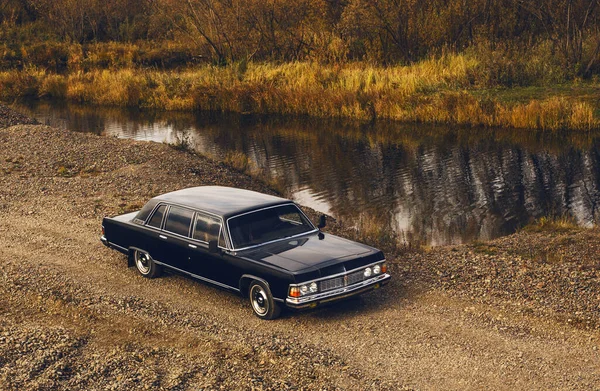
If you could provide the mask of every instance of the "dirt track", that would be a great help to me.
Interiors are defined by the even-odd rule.
[[[312,390],[421,389],[600,389],[600,332],[596,324],[600,300],[598,251],[587,252],[585,263],[567,252],[567,264],[577,262],[572,269],[543,264],[556,281],[555,293],[545,293],[534,273],[521,281],[523,262],[515,261],[515,273],[511,274],[512,260],[500,261],[515,242],[539,240],[549,244],[557,237],[523,233],[485,245],[495,249],[461,246],[391,259],[395,279],[384,289],[335,306],[299,314],[289,314],[276,321],[264,322],[253,316],[245,300],[227,292],[174,275],[148,281],[126,267],[125,257],[99,244],[101,217],[135,209],[153,195],[183,187],[205,184],[231,185],[266,191],[262,185],[217,163],[159,144],[128,141],[66,132],[41,126],[23,125],[0,130],[0,389],[190,389],[223,390],[298,389]],[[567,232],[564,247],[598,246],[598,231]],[[497,279],[471,278],[473,259],[484,261],[494,257]],[[586,286],[573,293],[571,280]],[[577,309],[579,296],[585,305]]]

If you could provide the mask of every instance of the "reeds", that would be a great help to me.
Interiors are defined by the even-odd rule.
[[[547,217],[542,217],[527,225],[522,229],[528,232],[554,232],[556,233],[567,232],[581,229],[581,227],[572,217],[568,216],[545,216]]]
[[[525,100],[494,96],[493,90],[483,90],[471,82],[473,72],[480,71],[478,62],[474,57],[465,55],[445,55],[408,66],[377,67],[362,63],[350,63],[343,66],[301,62],[279,64],[265,63],[239,63],[222,67],[206,65],[175,71],[129,68],[109,70],[76,71],[65,74],[57,74],[34,68],[0,72],[0,99],[7,101],[26,96],[52,97],[97,105],[126,106],[167,110],[237,112],[241,113],[306,115],[323,118],[349,118],[362,121],[372,121],[378,119],[411,122],[553,130],[569,129],[578,130],[590,130],[599,128],[600,122],[596,112],[598,99],[561,92],[553,95]]]

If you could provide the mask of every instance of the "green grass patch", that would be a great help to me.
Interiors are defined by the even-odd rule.
[[[557,98],[564,98],[576,101],[588,102],[592,103],[600,100],[600,84],[593,82],[579,83],[574,82],[548,86],[539,86],[490,88],[480,89],[474,89],[470,91],[473,96],[482,99],[494,99],[501,103],[510,104],[527,103],[534,100],[541,101],[556,97]]]
[[[487,255],[491,255],[489,256],[495,255],[498,253],[498,249],[496,246],[486,242],[477,240],[471,244],[472,250],[476,253]]]

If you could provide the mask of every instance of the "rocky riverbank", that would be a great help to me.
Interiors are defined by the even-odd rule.
[[[26,116],[11,109],[4,105],[0,104],[0,129],[15,125],[24,124],[35,124],[39,123],[36,120]]]
[[[138,209],[150,196],[189,186],[216,184],[272,192],[267,186],[218,162],[164,145],[75,133],[37,125],[6,126],[27,120],[0,106],[0,266],[0,389],[143,389],[270,390],[461,389],[592,389],[600,384],[599,326],[600,302],[600,233],[597,229],[527,230],[490,242],[387,254],[395,280],[387,287],[359,299],[305,313],[291,314],[271,323],[255,319],[243,298],[175,275],[147,281],[126,267],[125,258],[99,244],[101,217]],[[358,235],[331,220],[329,232],[354,237]]]

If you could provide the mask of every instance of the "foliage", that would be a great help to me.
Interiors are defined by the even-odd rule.
[[[81,56],[86,58],[87,45],[108,42],[135,44],[142,42],[177,42],[184,46],[175,52],[183,54],[175,63],[188,63],[191,53],[215,64],[228,64],[240,61],[313,61],[335,63],[357,60],[380,64],[411,63],[447,52],[461,52],[469,48],[479,51],[482,68],[493,70],[488,77],[482,72],[485,83],[521,84],[543,77],[546,60],[553,71],[562,66],[564,74],[551,74],[550,78],[575,75],[588,77],[598,71],[600,51],[600,8],[597,0],[433,0],[424,2],[415,0],[185,0],[115,0],[108,2],[97,0],[4,0],[0,5],[0,42],[4,42],[4,61],[17,61],[21,56],[26,63],[47,67],[62,67],[66,57],[75,58],[75,51],[68,45],[79,44],[82,48]],[[130,48],[123,53],[114,52],[105,59],[110,64],[123,56],[125,62],[160,65],[159,56],[146,53],[146,61],[127,55],[137,51]],[[524,56],[538,58],[530,66],[519,58]],[[44,57],[54,59],[47,64],[41,64]],[[27,48],[27,55],[18,52]]]
[[[583,80],[587,89],[595,92],[600,70],[600,8],[597,0],[435,0],[424,2],[413,0],[117,0],[109,2],[94,0],[6,0],[0,3],[0,99],[11,100],[23,97],[51,97],[95,104],[178,110],[292,114],[371,121],[377,119],[482,126],[502,126],[556,130],[569,128],[587,131],[598,127],[598,93],[580,94],[576,90]],[[572,92],[556,91],[555,95],[525,98],[505,93],[507,89],[521,93],[529,87],[552,87],[568,85]]]
[[[578,95],[571,89],[535,98],[506,98],[498,91],[478,89],[472,85],[471,75],[479,65],[478,61],[463,55],[447,55],[443,57],[425,60],[410,66],[376,67],[363,63],[354,63],[344,66],[299,62],[280,64],[250,63],[225,66],[205,65],[176,72],[172,71],[126,69],[81,71],[60,75],[35,68],[27,68],[22,71],[0,72],[0,99],[11,100],[20,97],[52,96],[75,102],[84,102],[98,105],[138,107],[151,109],[299,115],[326,118],[350,118],[366,122],[377,119],[476,126],[495,126],[550,130],[572,129],[586,131],[600,128],[600,120],[595,112],[598,92],[597,84],[592,82]]]
[[[175,139],[175,141],[169,144],[170,146],[176,150],[188,152],[193,150],[193,146],[190,137],[189,133],[187,131],[182,134],[176,134]]]

